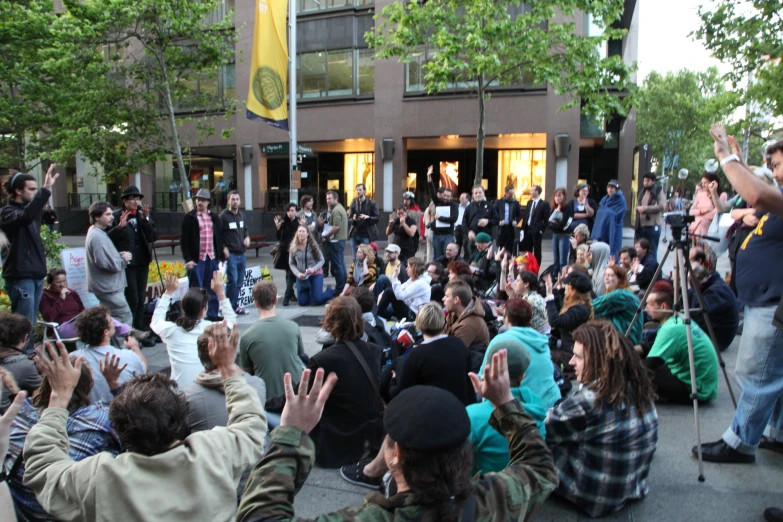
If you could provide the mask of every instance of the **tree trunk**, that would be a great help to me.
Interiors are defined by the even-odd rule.
[[[477,142],[476,157],[476,167],[475,172],[474,185],[481,185],[483,177],[484,153],[484,141],[485,135],[484,131],[485,125],[485,90],[483,82],[483,77],[479,76],[478,81],[479,122],[476,141]]]
[[[171,129],[171,136],[172,144],[176,158],[181,180],[180,187],[180,192],[189,197],[191,188],[186,170],[185,171],[184,161],[177,128],[175,115],[169,82],[165,62],[161,60],[161,65],[163,78],[163,82],[165,89],[165,99],[169,116],[169,121]]]

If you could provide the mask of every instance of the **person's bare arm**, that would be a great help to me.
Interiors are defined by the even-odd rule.
[[[771,213],[779,217],[783,217],[783,194],[778,188],[768,185],[745,165],[737,161],[731,161],[722,166],[723,170],[732,186],[748,204],[760,210]],[[714,140],[714,150],[717,157],[721,160],[732,154],[729,142],[729,137],[724,126],[716,123],[711,126],[710,133]]]

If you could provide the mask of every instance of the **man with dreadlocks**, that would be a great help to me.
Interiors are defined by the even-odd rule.
[[[555,493],[580,507],[591,517],[605,516],[622,508],[628,500],[644,498],[648,491],[646,482],[658,437],[658,421],[654,401],[656,397],[648,371],[634,351],[633,345],[608,321],[591,321],[576,329],[572,334],[575,342],[570,364],[574,366],[577,380],[581,385],[580,390],[551,409],[545,421],[547,443],[552,451],[560,481]]]

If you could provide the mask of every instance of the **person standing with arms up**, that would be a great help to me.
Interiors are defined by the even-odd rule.
[[[224,255],[227,260],[227,267],[226,272],[227,278],[226,293],[233,309],[237,315],[245,315],[245,311],[238,303],[239,290],[242,286],[245,277],[246,263],[245,251],[250,241],[245,214],[239,210],[241,203],[240,194],[235,190],[228,192],[228,207],[220,214],[222,232],[224,241]]]
[[[35,178],[29,174],[18,172],[6,179],[4,188],[9,197],[9,203],[0,210],[0,230],[5,234],[10,245],[3,256],[2,263],[6,291],[11,301],[11,312],[25,316],[35,329],[38,312],[43,290],[43,280],[47,273],[46,258],[38,224],[39,216],[51,196],[51,189],[60,174],[54,171],[57,163],[52,163],[46,173],[42,188],[39,189]],[[27,349],[32,352],[32,336]]]

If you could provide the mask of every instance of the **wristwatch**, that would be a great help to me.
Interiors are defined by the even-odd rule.
[[[720,160],[720,165],[721,167],[730,162],[740,162],[740,158],[735,154],[732,154],[727,156]]]

